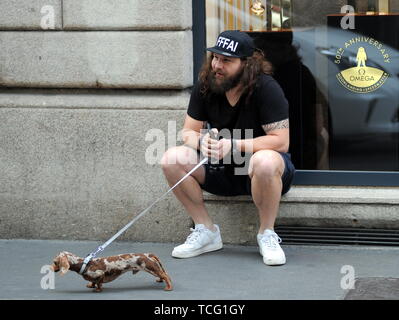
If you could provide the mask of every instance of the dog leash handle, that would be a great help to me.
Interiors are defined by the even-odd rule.
[[[220,161],[214,162],[213,163],[211,159],[209,159],[209,168],[211,173],[216,171],[220,171],[224,169],[224,166]],[[215,140],[217,140],[217,136],[215,134],[212,130],[211,126],[209,122],[207,122],[206,125],[211,138]]]

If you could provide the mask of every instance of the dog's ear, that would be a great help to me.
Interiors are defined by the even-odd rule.
[[[70,265],[68,259],[66,255],[61,255],[59,261],[59,266],[61,273],[60,271],[60,275],[65,275],[68,271],[70,267]]]
[[[51,268],[52,271],[57,272],[60,270],[60,266],[59,268],[60,262],[60,257],[61,253],[59,254],[55,257],[54,256],[53,262],[50,268]]]

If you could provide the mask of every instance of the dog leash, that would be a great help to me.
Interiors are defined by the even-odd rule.
[[[84,260],[81,268],[78,274],[82,274],[84,273],[89,262],[94,258],[95,258],[98,253],[101,252],[117,238],[130,227],[147,212],[157,203],[167,195],[196,170],[202,165],[208,161],[208,157],[206,157],[202,160],[191,170],[173,186],[166,192],[157,199],[149,206],[141,212],[113,236],[103,244],[94,251],[87,255]],[[208,122],[208,131],[210,126]]]

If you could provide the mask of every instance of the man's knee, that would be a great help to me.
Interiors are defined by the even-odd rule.
[[[281,177],[284,171],[284,162],[281,156],[278,152],[270,150],[262,150],[257,152],[251,157],[249,170],[249,174],[251,178],[255,175],[259,177],[268,179],[277,176]]]
[[[176,146],[178,147],[173,147],[168,149],[163,155],[161,159],[161,165],[164,170],[172,167],[179,166],[184,166],[190,164],[193,162],[195,163],[196,159],[195,158],[196,154],[194,150],[186,146]]]

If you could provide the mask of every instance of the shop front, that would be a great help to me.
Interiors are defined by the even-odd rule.
[[[399,186],[399,0],[362,1],[254,0],[207,0],[193,2],[194,71],[196,76],[204,58],[205,48],[213,46],[218,34],[224,30],[238,29],[246,32],[255,39],[256,46],[264,51],[265,57],[273,64],[273,75],[282,88],[290,105],[290,151],[297,170],[295,184],[303,185],[380,186]]]

